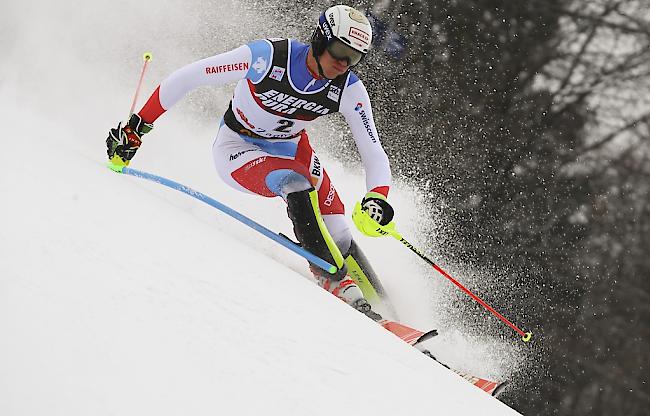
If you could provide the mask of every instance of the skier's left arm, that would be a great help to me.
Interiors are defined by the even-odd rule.
[[[371,103],[366,89],[362,82],[355,75],[351,74],[348,86],[344,89],[339,110],[345,118],[350,128],[359,152],[366,174],[366,184],[367,192],[362,200],[356,204],[352,215],[353,221],[359,230],[367,236],[381,236],[386,235],[395,227],[392,221],[394,214],[394,210],[387,200],[388,193],[391,183],[391,172],[388,158],[381,144],[377,130],[374,122]]]

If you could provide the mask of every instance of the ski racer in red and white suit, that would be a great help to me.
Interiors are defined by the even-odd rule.
[[[147,133],[159,117],[171,108],[191,90],[204,85],[221,85],[237,82],[232,100],[222,120],[213,147],[215,166],[221,178],[235,189],[268,197],[281,196],[287,203],[296,236],[303,247],[338,266],[340,272],[332,276],[311,267],[323,287],[365,313],[373,313],[354,281],[346,276],[345,259],[355,247],[344,214],[344,206],[326,170],[310,145],[305,128],[318,117],[338,111],[343,115],[350,128],[366,173],[366,196],[363,200],[364,208],[372,206],[380,211],[377,221],[383,225],[392,220],[393,212],[387,200],[391,177],[388,158],[381,145],[373,119],[371,103],[364,84],[350,69],[356,57],[354,48],[330,48],[323,33],[345,27],[347,15],[341,20],[327,19],[325,15],[331,12],[350,13],[349,25],[358,27],[347,31],[361,38],[371,28],[357,25],[364,17],[354,16],[354,9],[338,10],[336,6],[323,13],[315,36],[321,36],[326,44],[314,53],[315,43],[308,45],[291,39],[267,39],[255,41],[228,52],[197,61],[177,70],[163,80],[140,111],[122,129],[127,141],[122,150],[127,164],[139,146],[141,133]],[[132,136],[136,142],[130,154],[126,152]],[[366,51],[371,40],[365,37]],[[111,135],[119,137],[121,132],[112,131]],[[369,265],[361,264],[362,268],[370,269]]]

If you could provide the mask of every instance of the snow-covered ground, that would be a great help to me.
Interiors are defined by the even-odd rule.
[[[0,144],[0,415],[261,414],[329,415],[334,414],[504,414],[517,413],[408,346],[315,285],[302,259],[204,204],[156,184],[113,173],[104,167],[107,129],[126,116],[141,63],[138,50],[152,49],[155,57],[143,91],[145,98],[167,70],[197,56],[176,46],[200,19],[200,2],[172,2],[163,10],[154,2],[89,2],[83,5],[34,1],[10,6],[0,14]],[[292,232],[281,201],[239,194],[222,184],[213,168],[210,151],[220,112],[226,107],[230,89],[212,90],[216,116],[210,123],[191,117],[192,97],[161,118],[133,162],[134,167],[174,179],[220,200],[278,232]],[[365,239],[355,232],[355,237],[380,270],[402,320],[414,326],[448,328],[430,347],[458,368],[492,378],[505,377],[520,358],[497,341],[465,338],[432,307],[446,292],[437,289],[442,284],[395,241]],[[363,194],[363,177],[324,153],[322,158],[348,207]],[[418,241],[417,196],[406,186],[391,192],[403,232]],[[242,37],[242,28],[220,16],[214,23]],[[233,2],[231,13],[250,13]]]

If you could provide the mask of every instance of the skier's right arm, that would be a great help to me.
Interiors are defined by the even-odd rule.
[[[191,63],[175,71],[162,81],[139,112],[132,115],[130,119],[124,126],[118,124],[117,128],[111,130],[106,141],[108,157],[115,164],[127,165],[141,144],[141,136],[153,129],[153,122],[168,110],[190,91],[198,87],[208,85],[222,85],[250,77],[252,73],[252,61],[260,44],[265,40],[248,43],[233,50]]]
[[[166,111],[174,105],[190,91],[200,86],[213,85],[219,86],[240,80],[246,77],[251,65],[252,52],[248,45],[243,45],[236,49],[191,63],[177,70],[164,79],[148,100],[139,113],[143,120],[148,123],[152,123]]]

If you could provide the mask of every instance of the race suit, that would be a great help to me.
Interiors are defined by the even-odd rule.
[[[365,170],[367,191],[379,192],[387,196],[391,180],[388,158],[381,145],[373,119],[372,109],[368,94],[361,80],[350,71],[332,80],[321,78],[311,72],[306,64],[310,46],[290,39],[265,39],[255,41],[228,52],[194,62],[174,72],[162,81],[139,113],[145,122],[152,123],[194,88],[206,85],[222,85],[237,81],[233,97],[223,118],[213,146],[213,156],[218,173],[224,181],[235,189],[268,197],[278,196],[274,183],[274,172],[292,170],[307,178],[318,193],[318,203],[325,224],[342,253],[346,253],[350,247],[351,235],[344,217],[344,206],[324,167],[310,145],[305,129],[316,118],[339,111],[348,122]]]

